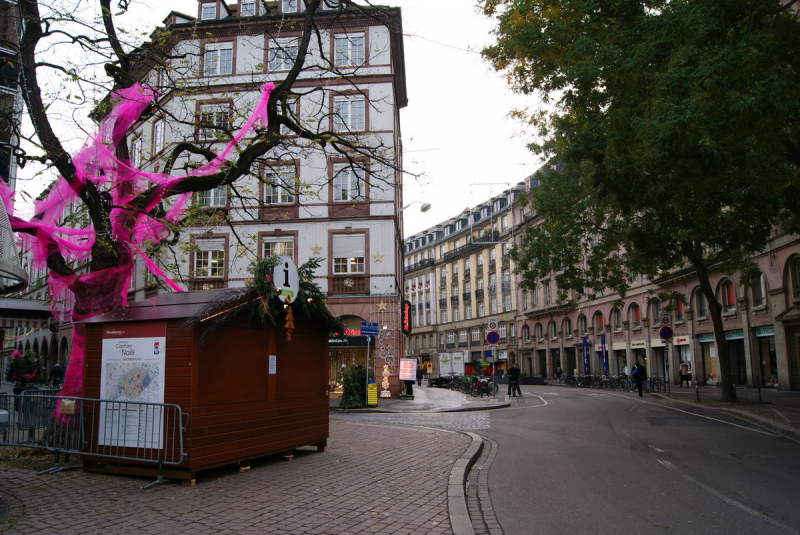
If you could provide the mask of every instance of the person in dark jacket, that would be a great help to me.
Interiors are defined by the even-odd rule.
[[[424,376],[424,372],[422,366],[418,365],[416,372],[417,385],[421,387],[422,380]]]
[[[507,374],[509,387],[508,390],[508,395],[511,396],[516,397],[518,392],[520,397],[522,394],[519,385],[519,379],[520,373],[519,366],[516,362],[508,371]]]
[[[56,363],[52,369],[49,378],[48,382],[57,388],[61,387],[63,381],[64,373],[60,365],[61,364]]]
[[[643,395],[643,384],[646,379],[646,368],[637,360],[634,365],[632,369],[631,373],[636,383],[638,392],[640,397],[644,396]]]

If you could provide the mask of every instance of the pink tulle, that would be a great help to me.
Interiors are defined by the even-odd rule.
[[[11,216],[12,230],[26,232],[19,235],[22,247],[31,253],[31,267],[45,271],[48,257],[55,247],[67,261],[76,263],[89,262],[95,238],[95,229],[66,227],[58,225],[67,207],[79,200],[79,194],[87,182],[92,182],[99,190],[109,192],[113,207],[110,213],[112,236],[120,250],[117,266],[95,272],[78,274],[66,277],[50,272],[48,283],[52,300],[51,308],[58,321],[78,321],[125,305],[134,264],[134,253],[138,253],[149,271],[162,279],[173,291],[185,291],[168,277],[141,250],[145,243],[161,242],[170,231],[166,223],[177,223],[191,201],[191,194],[170,195],[176,186],[187,177],[211,175],[221,170],[238,142],[259,127],[267,125],[267,106],[274,84],[270,82],[262,86],[260,99],[251,115],[234,137],[213,160],[182,176],[143,172],[127,161],[118,159],[113,152],[131,127],[157,95],[153,89],[137,84],[111,95],[115,106],[72,159],[76,174],[71,183],[61,177],[56,180],[45,198],[34,203],[34,218],[27,222]],[[73,325],[73,344],[62,395],[80,397],[82,393],[84,330],[82,323]],[[125,209],[132,199],[152,184],[157,186],[145,211],[149,211],[170,196],[170,206],[163,222],[142,213]],[[12,193],[4,180],[0,180],[0,196],[9,214],[13,216]]]

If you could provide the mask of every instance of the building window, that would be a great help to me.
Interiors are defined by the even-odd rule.
[[[508,227],[508,217],[507,215],[503,215],[501,218],[501,230],[505,231]]]
[[[557,327],[555,321],[550,321],[549,326],[550,335],[551,339],[556,339],[557,337]]]
[[[736,303],[735,292],[734,284],[729,281],[723,284],[722,288],[723,294],[723,298],[724,310],[728,312],[735,310]]]
[[[440,312],[440,323],[445,324],[443,323],[447,323],[447,313],[446,309],[442,309]]]
[[[476,327],[475,327],[471,329],[471,341],[474,343],[478,343],[480,340],[480,329]]]
[[[753,299],[753,306],[757,307],[765,305],[765,295],[764,278],[763,273],[759,273],[752,285]]]
[[[541,341],[544,339],[543,332],[543,327],[541,323],[537,323],[535,327],[535,333],[537,340]]]
[[[203,139],[219,138],[230,126],[230,109],[228,103],[222,104],[202,104],[199,109],[198,118],[199,136]]]
[[[453,315],[452,313],[453,321],[455,322],[460,321],[460,311],[458,307],[456,305],[453,309]]]
[[[631,318],[631,322],[635,330],[641,327],[641,312],[640,307],[636,304],[632,304],[630,310]]]
[[[478,316],[482,318],[485,314],[485,302],[481,300],[478,304]]]
[[[493,247],[491,250],[490,248],[490,259],[489,257],[490,262],[495,262],[496,260],[496,251]]]
[[[651,301],[651,326],[654,327],[660,325],[661,304],[659,300],[655,299]]]
[[[684,304],[681,300],[676,298],[674,302],[675,318],[677,322],[681,322],[685,320]]]
[[[621,314],[620,310],[615,308],[612,311],[611,317],[612,315],[613,328],[615,332],[621,331],[622,327],[622,323]]]
[[[132,140],[131,144],[130,159],[133,166],[138,169],[142,164],[142,142],[141,138],[137,137]]]
[[[256,4],[255,0],[242,0],[240,4],[240,17],[250,17],[256,15]]]
[[[530,342],[530,329],[528,325],[527,324],[523,326],[522,331],[522,336],[526,344]]]
[[[447,333],[447,344],[450,345],[454,345],[455,343],[455,331],[451,331]]]
[[[224,276],[225,258],[225,243],[224,239],[197,239],[196,243],[199,250],[195,251],[194,277],[198,278],[220,278]]]
[[[462,344],[466,345],[468,341],[468,333],[466,330],[463,330],[459,331],[459,343]]]
[[[231,42],[225,43],[212,43],[206,44],[203,59],[203,74],[206,76],[212,76],[230,74],[232,73],[233,48]]]
[[[287,71],[291,69],[297,55],[298,45],[298,38],[293,37],[291,38],[271,39],[269,43],[268,58],[268,67],[270,72],[283,71]]]
[[[197,203],[199,206],[210,207],[224,207],[227,203],[227,199],[226,186],[220,186],[211,190],[203,191],[197,193]]]
[[[333,182],[334,196],[334,201],[361,201],[366,200],[364,173],[363,169],[357,169],[349,166],[341,165],[334,172]]]
[[[201,20],[211,20],[216,18],[217,8],[216,3],[206,3],[201,5]]]
[[[507,324],[501,322],[498,326],[498,334],[501,340],[503,340],[507,339]]]
[[[472,310],[471,303],[466,303],[465,306],[465,319],[468,320],[472,319]]]
[[[796,257],[791,260],[790,266],[790,274],[793,286],[792,293],[794,300],[800,299],[800,258]]]
[[[365,234],[337,234],[333,236],[333,250],[334,274],[342,274],[365,273]]]
[[[552,304],[552,300],[551,285],[549,280],[542,282],[544,296],[545,306]]]
[[[483,266],[483,254],[478,254],[477,259],[477,266],[480,270]]]
[[[349,66],[360,66],[364,64],[364,33],[356,34],[344,34],[336,35],[334,39],[334,63],[336,67]]]
[[[451,270],[454,280],[458,275],[458,265],[459,264],[456,263],[452,264],[452,270]]]
[[[511,294],[505,293],[507,294],[502,294],[502,300],[503,312],[507,312],[511,311],[512,304],[511,303]]]
[[[262,257],[265,258],[275,255],[276,256],[287,256],[294,259],[294,239],[291,237],[264,237],[263,242]]]
[[[281,5],[282,9],[280,10],[284,13],[296,13],[298,9],[298,0],[282,0]]]
[[[476,289],[479,290],[483,290],[484,288],[484,281],[483,277],[481,277],[476,279]]]
[[[265,173],[264,178],[265,183],[264,192],[264,202],[268,204],[291,204],[295,202],[296,181],[295,176],[295,169],[291,167],[286,167],[275,171]]]
[[[153,147],[152,151],[155,155],[165,148],[165,120],[157,120],[153,125],[152,143]]]
[[[697,301],[698,317],[707,317],[708,310],[707,301],[705,296],[702,290],[698,290],[697,295]]]
[[[338,96],[334,97],[333,106],[333,129],[338,132],[349,131],[363,131],[365,127],[365,100],[363,96],[358,95],[352,96]]]
[[[586,335],[588,331],[587,320],[586,316],[582,315],[581,315],[578,320],[579,326],[579,330],[581,335]]]

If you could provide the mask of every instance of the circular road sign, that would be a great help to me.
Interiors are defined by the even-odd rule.
[[[500,338],[498,333],[495,331],[488,331],[486,335],[486,339],[487,343],[493,345],[498,343]]]
[[[659,334],[662,340],[670,340],[673,336],[673,331],[671,327],[667,326],[664,326],[659,329]]]

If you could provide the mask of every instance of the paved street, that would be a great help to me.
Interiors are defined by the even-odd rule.
[[[649,533],[654,529],[683,533],[799,533],[800,523],[793,514],[796,482],[800,474],[798,443],[777,435],[797,433],[800,422],[800,394],[763,390],[760,405],[757,391],[737,390],[742,402],[732,406],[718,403],[719,389],[700,388],[702,403],[695,402],[695,390],[674,391],[671,397],[558,387],[523,385],[523,398],[472,398],[442,389],[420,387],[414,400],[382,400],[376,410],[331,413],[331,436],[327,453],[300,449],[292,462],[274,457],[253,462],[250,472],[239,474],[233,466],[200,473],[197,487],[186,488],[172,482],[142,492],[146,479],[73,472],[41,476],[22,469],[0,469],[0,500],[7,508],[6,524],[0,524],[0,533],[118,534],[153,533],[401,534],[406,535],[443,534],[513,535],[535,533],[610,532]],[[461,493],[471,526],[456,526],[458,505],[448,480],[466,455],[475,460]],[[474,437],[469,431],[483,437],[483,450],[474,450]]]
[[[10,510],[5,525],[0,524],[0,532],[10,534],[128,534],[132,533],[173,534],[265,533],[331,535],[394,533],[408,535],[442,535],[452,533],[447,508],[447,482],[454,462],[471,441],[463,434],[422,427],[375,425],[332,419],[328,452],[300,451],[291,462],[276,456],[253,463],[250,472],[239,474],[234,466],[201,472],[196,488],[188,488],[175,484],[159,485],[145,492],[140,489],[148,480],[85,473],[80,471],[41,476],[25,470],[0,469],[0,497]]]

